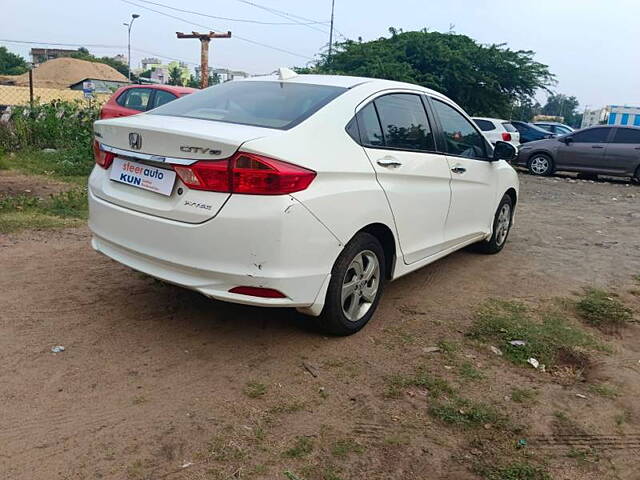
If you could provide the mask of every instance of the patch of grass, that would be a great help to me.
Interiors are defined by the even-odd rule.
[[[543,312],[541,321],[534,319],[525,305],[514,301],[490,300],[481,305],[477,311],[475,320],[468,334],[471,338],[496,345],[501,349],[505,358],[516,364],[525,365],[528,358],[535,358],[548,367],[556,364],[566,355],[584,348],[600,348],[596,341],[589,335],[576,327],[571,326],[559,312],[553,311]],[[512,340],[522,340],[527,343],[523,346],[514,346],[508,343]]]
[[[307,437],[297,437],[293,447],[289,448],[282,454],[286,457],[291,458],[301,458],[311,453],[313,449],[313,443],[311,439]]]
[[[445,340],[440,340],[436,345],[440,348],[441,352],[442,352],[446,354],[452,354],[458,351],[458,346],[453,342]]]
[[[511,398],[514,402],[519,403],[530,403],[534,401],[537,395],[537,392],[533,390],[525,388],[513,388],[511,394]]]
[[[577,302],[576,306],[579,314],[585,321],[591,325],[599,328],[616,327],[623,325],[632,319],[632,311],[616,298],[606,291],[594,288],[591,288],[586,290],[582,298]]]
[[[342,439],[344,440],[339,440],[333,443],[331,447],[331,451],[332,455],[341,458],[346,458],[349,454],[354,453],[360,454],[364,452],[364,447],[352,439]]]
[[[545,471],[539,467],[526,463],[522,463],[513,463],[504,467],[498,467],[482,468],[477,471],[484,479],[489,480],[552,480],[552,477]]]
[[[82,222],[77,219],[67,219],[31,211],[26,212],[20,212],[0,213],[0,233],[9,233],[27,229],[58,229],[79,226]]]
[[[589,388],[590,391],[603,397],[610,398],[616,398],[619,394],[617,388],[609,385],[603,384],[596,384],[594,385],[590,385]]]
[[[620,427],[625,424],[629,422],[631,419],[631,414],[630,412],[626,410],[621,413],[617,414],[614,416],[614,420],[617,426]]]
[[[575,459],[580,463],[595,462],[599,461],[599,457],[596,453],[594,449],[589,448],[585,449],[581,449],[572,447],[566,455],[569,458]]]
[[[251,381],[246,384],[244,389],[244,393],[250,398],[257,398],[261,397],[265,395],[267,391],[267,387],[265,384],[255,381]]]
[[[480,380],[485,378],[485,375],[481,371],[477,369],[469,362],[464,362],[459,369],[459,373],[461,377],[467,380]]]
[[[478,428],[488,424],[502,427],[506,425],[507,419],[502,415],[493,407],[482,403],[474,402],[460,398],[454,398],[445,403],[435,403],[430,406],[429,413],[445,423],[466,428]]]
[[[74,183],[79,183],[86,184],[86,179],[95,164],[91,152],[89,144],[86,148],[81,148],[58,150],[54,152],[44,152],[41,150],[27,150],[21,151],[12,155],[5,155],[0,159],[4,167],[17,170],[27,174],[32,174],[43,175]]]
[[[633,276],[635,282],[639,284],[640,284],[640,274]]]
[[[47,199],[26,195],[19,195],[0,198],[0,233],[7,233],[23,229],[36,229],[63,228],[69,226],[74,226],[80,222],[70,222],[69,219],[86,219],[88,212],[86,189],[76,189],[70,191],[52,195]]]
[[[228,461],[233,460],[235,461],[243,459],[247,456],[247,452],[241,446],[234,442],[225,439],[221,437],[216,436],[209,441],[207,451],[209,457],[217,461]]]
[[[384,443],[391,446],[403,446],[409,444],[409,440],[406,436],[398,434],[393,434],[395,435],[391,435],[384,438]]]
[[[413,374],[407,375],[397,374],[392,376],[387,379],[387,385],[385,395],[390,398],[398,398],[407,387],[414,387],[425,388],[433,398],[437,398],[444,394],[452,394],[453,390],[446,380],[436,377],[431,376],[424,368],[418,368]]]
[[[283,402],[273,406],[269,408],[268,413],[275,414],[279,414],[292,413],[297,412],[305,408],[305,402],[294,401],[293,402],[287,403]]]

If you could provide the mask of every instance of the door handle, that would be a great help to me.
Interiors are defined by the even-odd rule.
[[[597,145],[593,145],[592,148],[595,149],[602,149],[605,147]]]
[[[454,173],[458,174],[462,174],[466,172],[466,168],[457,166],[450,169]]]
[[[402,165],[402,163],[395,158],[394,157],[386,156],[388,157],[384,157],[377,160],[377,164],[384,167],[398,167]]]

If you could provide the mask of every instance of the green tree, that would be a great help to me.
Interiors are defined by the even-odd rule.
[[[199,82],[193,74],[191,74],[189,79],[187,82],[186,86],[193,88],[199,88],[200,85]]]
[[[28,70],[28,65],[26,61],[21,56],[12,53],[8,51],[6,47],[0,47],[0,74],[5,75],[18,75],[24,73]]]
[[[169,69],[169,77],[168,84],[171,85],[182,86],[183,84],[182,71],[178,66],[174,66]]]
[[[335,44],[331,57],[324,53],[312,67],[297,69],[301,72],[353,75],[388,79],[415,83],[441,92],[453,99],[473,115],[508,117],[512,111],[515,103],[527,98],[532,99],[537,90],[546,89],[554,83],[554,78],[547,66],[534,60],[534,51],[511,50],[503,44],[483,45],[464,35],[449,33],[430,32],[426,30],[405,32],[391,27],[390,36],[367,42],[349,40]]]
[[[550,94],[547,100],[547,102],[542,109],[541,114],[552,116],[564,117],[564,122],[572,126],[579,126],[582,119],[582,114],[578,112],[579,100],[574,96],[569,96],[562,94]]]

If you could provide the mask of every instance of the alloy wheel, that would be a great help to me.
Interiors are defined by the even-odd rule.
[[[380,266],[378,258],[371,250],[366,250],[357,254],[348,267],[343,281],[341,297],[341,303],[343,312],[346,318],[352,322],[356,322],[366,315],[376,298],[380,282]]]
[[[499,247],[504,243],[507,237],[509,230],[511,219],[511,206],[506,202],[502,207],[499,213],[497,221],[496,230],[496,243]]]
[[[531,160],[530,167],[532,172],[537,175],[544,175],[549,168],[549,161],[546,157],[540,156],[536,156]]]

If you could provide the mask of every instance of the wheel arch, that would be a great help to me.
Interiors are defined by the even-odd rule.
[[[514,209],[517,203],[517,193],[514,187],[509,187],[505,193],[505,195],[507,195],[511,198],[512,202],[512,205]]]
[[[382,223],[372,223],[360,229],[356,234],[360,232],[365,232],[375,237],[381,243],[385,256],[385,264],[386,278],[389,279],[393,278],[393,273],[397,255],[396,240],[392,230],[386,225]]]

